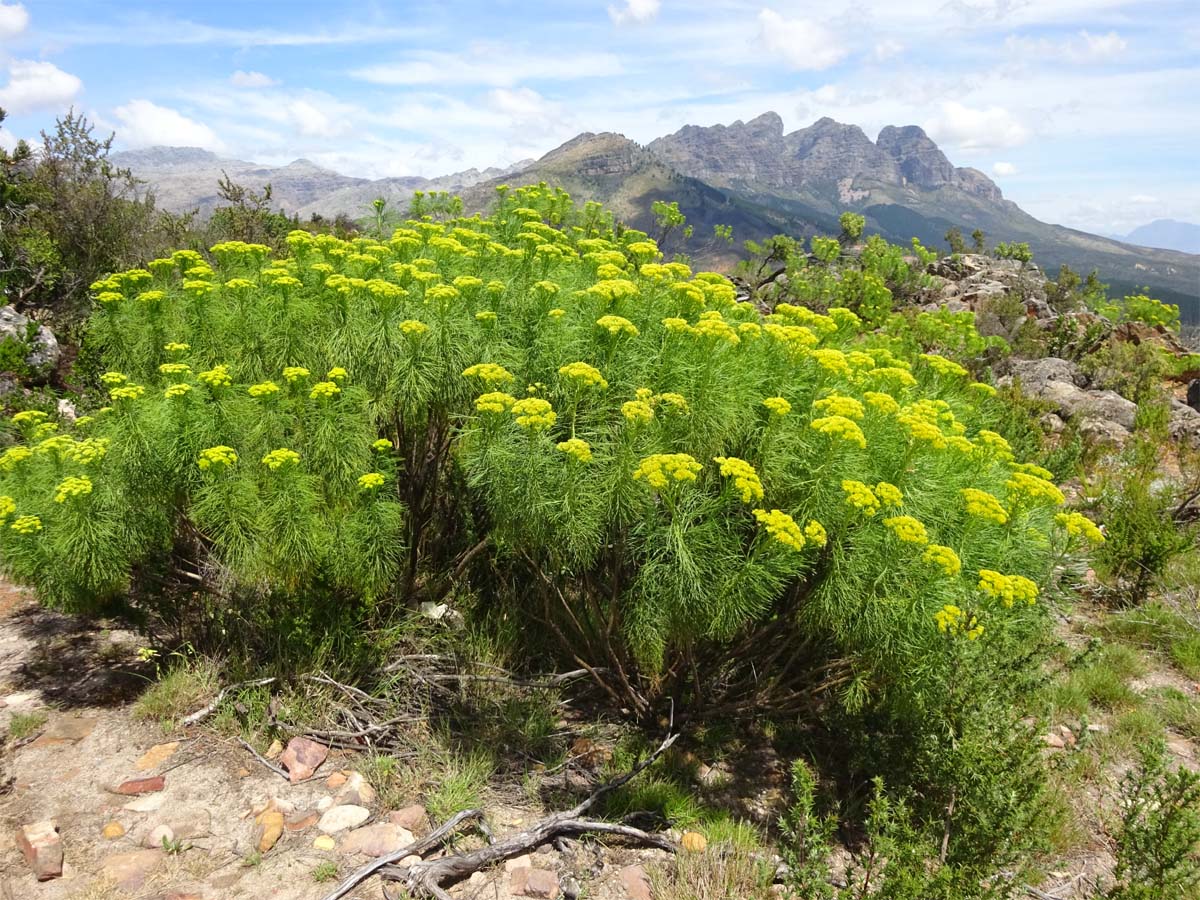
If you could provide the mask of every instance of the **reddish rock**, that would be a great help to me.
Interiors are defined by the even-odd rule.
[[[101,875],[117,883],[117,886],[126,891],[135,891],[143,885],[149,872],[165,857],[162,849],[143,849],[109,856],[104,862],[101,868]]]
[[[392,823],[408,830],[418,835],[423,835],[430,829],[426,810],[421,804],[413,804],[388,814],[388,820]]]
[[[301,811],[296,813],[286,820],[285,826],[288,831],[302,831],[316,824],[319,818],[318,814],[314,811]]]
[[[53,821],[43,821],[23,826],[18,833],[18,845],[38,881],[47,881],[61,876],[63,864],[63,849],[60,836]]]
[[[326,780],[326,787],[331,790],[337,790],[347,783],[348,773],[344,771],[339,771],[330,775]]]
[[[360,854],[371,857],[378,857],[395,852],[414,843],[415,839],[411,832],[397,825],[389,823],[380,823],[352,830],[344,839],[340,848],[341,852],[348,854]]]
[[[165,787],[165,776],[155,776],[153,777],[127,780],[115,788],[113,792],[123,795],[135,795],[159,792]]]
[[[140,772],[148,771],[158,767],[175,753],[180,745],[178,741],[155,745],[138,759],[135,764],[135,769]]]
[[[512,894],[544,900],[557,900],[560,890],[557,874],[550,870],[528,867],[522,867],[513,871],[511,884]]]
[[[651,882],[644,869],[641,865],[632,865],[621,869],[619,875],[620,881],[629,900],[651,900]]]
[[[89,736],[96,726],[98,719],[94,717],[71,717],[65,716],[53,719],[38,738],[32,742],[29,746],[40,748],[50,746],[69,744],[74,744]]]
[[[280,757],[280,762],[288,771],[291,782],[296,783],[304,780],[312,776],[317,768],[324,762],[328,754],[328,747],[309,739],[301,737],[296,737],[290,740]]]
[[[267,809],[256,818],[256,824],[255,841],[258,852],[265,853],[272,849],[283,833],[284,827],[283,814],[275,809]]]
[[[334,797],[334,805],[349,805],[370,806],[376,799],[376,791],[359,772],[351,772],[341,788]]]

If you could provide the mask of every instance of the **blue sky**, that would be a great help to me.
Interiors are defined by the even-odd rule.
[[[868,0],[854,2],[595,0],[321,4],[287,0],[180,2],[173,0],[0,0],[0,105],[10,111],[0,141],[34,137],[72,104],[128,148],[158,144],[201,146],[234,157],[276,164],[303,157],[354,176],[437,174],[536,157],[582,131],[617,131],[643,143],[686,124],[726,123],[775,109],[792,130],[825,115],[861,126],[872,138],[886,123],[923,125],[957,165],[975,166],[993,176],[1008,197],[1041,218],[1094,231],[1122,232],[1159,216],[1200,222],[1200,6],[1191,0]]]

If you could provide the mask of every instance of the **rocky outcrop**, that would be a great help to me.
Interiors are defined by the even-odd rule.
[[[61,353],[57,339],[50,329],[19,313],[9,305],[0,306],[0,342],[11,340],[25,345],[29,348],[25,360],[26,364],[33,369],[42,372],[53,369],[59,361]]]

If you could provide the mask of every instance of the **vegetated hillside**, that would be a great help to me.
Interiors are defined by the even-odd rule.
[[[867,216],[869,230],[901,244],[916,236],[925,244],[942,246],[947,229],[984,230],[989,242],[1028,242],[1040,264],[1051,273],[1064,263],[1083,273],[1096,269],[1115,294],[1144,290],[1180,306],[1184,323],[1200,323],[1200,257],[1167,249],[1152,249],[1039,221],[1019,208],[982,171],[955,166],[919,126],[887,126],[873,142],[860,128],[824,118],[805,128],[786,134],[781,117],[770,111],[750,121],[709,127],[689,126],[642,147],[620,135],[584,133],[535,161],[522,161],[504,169],[470,170],[433,179],[410,177],[374,180],[346,177],[301,159],[281,168],[263,167],[193,149],[159,148],[114,156],[151,185],[167,209],[211,209],[217,199],[216,182],[223,172],[253,188],[271,182],[274,202],[287,213],[362,216],[378,196],[400,207],[418,190],[461,193],[469,210],[489,209],[497,185],[559,184],[579,198],[602,201],[631,226],[653,232],[650,204],[656,200],[677,201],[696,233],[686,250],[708,266],[728,265],[736,259],[743,241],[783,231],[799,238],[836,230],[836,216],[849,208]],[[713,239],[713,224],[733,225],[734,243]]]
[[[1134,229],[1122,239],[1134,245],[1146,247],[1169,249],[1192,254],[1200,254],[1200,225],[1169,219],[1160,219]]]

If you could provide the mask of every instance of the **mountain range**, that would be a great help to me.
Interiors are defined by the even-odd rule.
[[[733,225],[736,244],[782,232],[798,237],[838,232],[838,215],[849,209],[865,215],[868,230],[902,244],[917,236],[926,245],[943,246],[947,229],[957,226],[967,237],[979,227],[990,241],[1027,241],[1039,263],[1052,273],[1064,262],[1084,274],[1096,268],[1115,294],[1145,288],[1164,301],[1179,303],[1185,322],[1200,322],[1200,255],[1133,245],[1134,237],[1118,240],[1041,222],[1004,197],[999,187],[977,169],[955,167],[921,128],[888,126],[873,141],[858,127],[825,118],[788,134],[779,115],[769,112],[749,121],[705,127],[689,126],[642,146],[616,133],[581,134],[537,160],[526,160],[505,168],[474,169],[437,178],[405,177],[374,180],[345,176],[301,159],[280,168],[223,158],[200,149],[159,147],[113,154],[113,160],[146,182],[164,209],[210,211],[218,202],[217,179],[226,172],[234,181],[256,189],[269,182],[276,207],[307,220],[311,214],[364,216],[377,196],[402,209],[415,190],[443,190],[461,195],[468,212],[488,208],[499,184],[517,185],[542,181],[561,186],[578,199],[600,199],[630,226],[653,232],[652,201],[676,201],[696,232],[686,251],[709,265],[728,265],[738,256],[735,247],[713,237],[713,224]]]
[[[1200,254],[1200,225],[1169,219],[1160,219],[1141,226],[1116,239],[1135,245],[1153,248],[1169,249],[1194,254]]]

